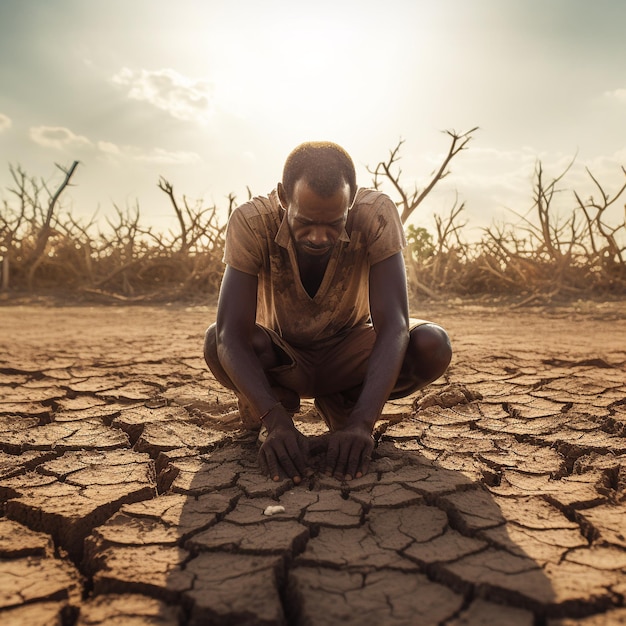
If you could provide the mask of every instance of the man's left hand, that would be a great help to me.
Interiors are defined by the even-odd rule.
[[[331,475],[340,480],[352,480],[352,478],[359,478],[367,473],[374,445],[374,440],[368,427],[361,425],[354,425],[334,432],[330,434],[326,458],[326,466],[325,471],[327,475]]]

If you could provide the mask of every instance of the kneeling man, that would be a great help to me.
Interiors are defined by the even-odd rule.
[[[450,338],[441,327],[425,321],[409,319],[405,268],[402,253],[406,240],[394,201],[381,192],[357,187],[354,165],[349,155],[338,145],[327,142],[309,142],[296,147],[286,160],[281,181],[268,197],[256,197],[234,210],[228,223],[224,256],[226,267],[220,291],[216,323],[207,330],[204,357],[217,381],[236,392],[243,424],[252,430],[264,425],[268,434],[258,453],[261,469],[275,480],[286,475],[298,483],[309,473],[307,438],[298,431],[291,417],[299,409],[300,397],[315,398],[315,406],[330,430],[325,472],[348,481],[366,474],[374,445],[372,432],[387,400],[408,395],[443,375],[451,359]]]

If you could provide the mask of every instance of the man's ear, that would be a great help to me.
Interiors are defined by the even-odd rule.
[[[288,204],[289,204],[285,190],[283,184],[280,182],[278,182],[277,187],[277,192],[279,200],[281,205],[285,210],[288,208]]]
[[[358,187],[355,187],[354,191],[351,195],[349,206],[351,208],[353,205],[355,201],[358,190]]]

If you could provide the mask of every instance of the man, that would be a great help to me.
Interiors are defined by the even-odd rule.
[[[236,209],[229,220],[224,256],[226,267],[220,291],[216,323],[206,332],[205,360],[218,381],[237,393],[243,424],[252,429],[265,425],[268,434],[258,453],[262,470],[276,481],[286,475],[298,483],[309,473],[307,440],[295,427],[291,416],[297,411],[301,397],[311,397],[330,430],[325,472],[347,481],[366,474],[374,445],[372,431],[387,399],[406,396],[443,375],[451,359],[450,339],[440,326],[419,320],[409,320],[405,269],[402,255],[405,239],[397,208],[389,197],[375,190],[357,189],[354,163],[342,147],[328,142],[308,142],[297,147],[286,160],[282,180],[268,197],[257,197]]]

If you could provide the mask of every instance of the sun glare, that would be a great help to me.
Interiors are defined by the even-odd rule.
[[[335,10],[333,19],[324,18],[312,19],[300,9],[300,13],[293,12],[278,22],[269,23],[261,16],[262,27],[246,29],[237,37],[207,42],[206,56],[213,58],[219,52],[220,62],[210,68],[216,106],[230,115],[246,119],[250,124],[273,128],[280,133],[294,129],[308,137],[337,132],[351,124],[362,113],[371,112],[378,96],[374,90],[370,93],[367,86],[372,77],[372,70],[376,71],[376,55],[371,51],[370,30],[354,24],[353,19]]]

